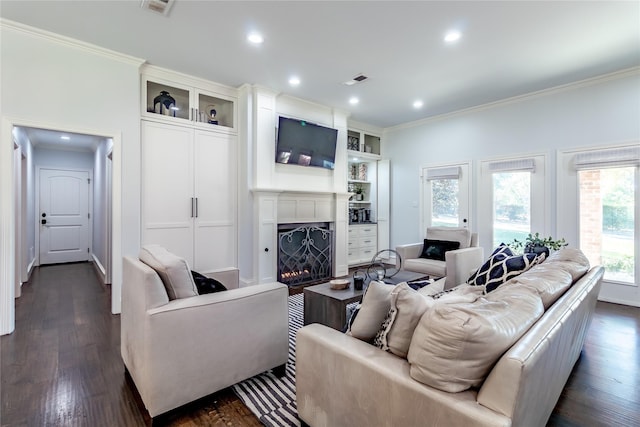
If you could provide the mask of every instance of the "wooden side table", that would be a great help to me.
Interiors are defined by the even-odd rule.
[[[355,290],[353,286],[353,280],[351,279],[351,283],[349,288],[342,290],[332,290],[329,283],[325,283],[304,288],[304,325],[315,323],[320,323],[340,331],[342,331],[347,321],[346,312],[346,308],[348,304],[362,300],[363,290]]]

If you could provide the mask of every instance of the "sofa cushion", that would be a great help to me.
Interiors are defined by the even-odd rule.
[[[508,292],[508,288],[520,286],[527,288],[536,293],[541,299],[545,310],[551,306],[572,284],[571,275],[567,272],[549,265],[546,262],[535,266],[524,273],[505,282],[497,289],[490,293],[492,294],[500,295],[504,291]]]
[[[420,382],[447,392],[460,392],[475,386],[479,386],[501,355],[509,348],[534,324],[544,311],[540,298],[535,293],[519,288],[508,288],[510,292],[504,292],[497,296],[488,295],[470,303],[450,304],[436,304],[424,313],[414,331],[408,354],[411,377]]]
[[[489,258],[467,281],[468,284],[476,286],[484,286],[487,292],[491,292],[503,283],[512,278],[526,271],[535,265],[544,260],[544,254],[537,255],[532,253],[510,256],[503,252],[499,252]]]
[[[390,309],[391,293],[395,287],[377,281],[371,281],[367,287],[361,303],[353,314],[348,327],[347,334],[364,341],[370,342],[376,335]]]
[[[459,249],[461,243],[457,241],[446,241],[440,240],[424,239],[423,248],[420,258],[432,259],[436,260],[445,261],[445,252],[453,250]]]
[[[423,258],[416,258],[410,259],[403,260],[403,269],[415,272],[423,273],[426,275],[438,277],[442,277],[446,276],[446,262],[444,261],[435,260]]]
[[[435,240],[450,241],[456,241],[460,243],[459,248],[465,248],[470,247],[471,243],[472,234],[470,230],[465,228],[441,227],[428,227],[426,233],[426,238]]]
[[[545,263],[555,264],[561,269],[571,274],[573,283],[576,281],[589,271],[590,267],[589,261],[585,254],[580,249],[574,248],[564,247],[559,250],[554,252],[550,255]]]
[[[155,270],[160,277],[164,285],[170,300],[189,297],[199,295],[193,279],[190,268],[185,260],[169,252],[163,247],[159,245],[146,245],[141,248],[138,256],[141,261]]]
[[[423,295],[413,289],[406,283],[401,283],[396,285],[390,295],[390,308],[384,321],[374,340],[374,344],[383,350],[388,351],[400,357],[406,358],[412,336],[415,328],[418,322],[426,310],[435,303],[435,299]]]

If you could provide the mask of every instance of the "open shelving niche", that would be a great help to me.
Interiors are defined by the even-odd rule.
[[[361,131],[350,129],[348,135],[347,155],[348,159],[347,182],[348,192],[353,194],[349,201],[349,228],[348,261],[351,266],[363,265],[368,263],[378,250],[378,162],[381,158],[380,153],[380,137]],[[363,189],[363,196],[360,201],[354,191],[359,187]]]

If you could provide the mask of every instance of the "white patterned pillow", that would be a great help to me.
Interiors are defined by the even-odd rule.
[[[413,289],[406,283],[401,283],[396,285],[391,293],[390,309],[383,323],[374,340],[374,345],[384,350],[392,353],[400,357],[406,358],[415,327],[426,310],[434,304],[435,300],[431,297],[423,295]]]

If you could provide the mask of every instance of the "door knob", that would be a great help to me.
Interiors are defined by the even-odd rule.
[[[44,226],[47,222],[46,219],[42,219],[41,222]]]

